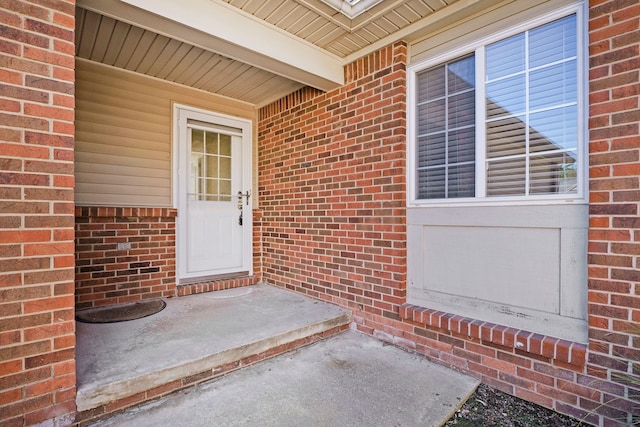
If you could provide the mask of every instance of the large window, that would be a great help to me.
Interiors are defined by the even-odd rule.
[[[582,196],[582,150],[580,146],[581,110],[579,92],[579,58],[577,17],[573,14],[480,46],[473,51],[443,62],[416,69],[414,76],[414,128],[415,170],[413,199],[417,201],[435,201],[443,199],[531,199],[568,198]]]
[[[537,7],[525,1],[510,2],[457,26],[433,34],[411,45],[408,73],[407,246],[407,303],[422,307],[577,342],[587,342],[587,266],[588,206],[586,198],[585,85],[585,32],[583,28],[586,4],[566,1],[542,2]]]

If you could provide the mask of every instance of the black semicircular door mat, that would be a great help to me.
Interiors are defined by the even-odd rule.
[[[165,301],[158,299],[141,301],[130,304],[112,307],[107,307],[82,311],[76,313],[76,320],[85,323],[111,323],[120,322],[138,319],[155,314],[163,310],[166,306]]]

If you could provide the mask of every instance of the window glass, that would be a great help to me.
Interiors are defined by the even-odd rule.
[[[529,32],[529,60],[531,68],[536,68],[546,64],[553,63],[577,56],[576,15],[571,15],[534,29]]]
[[[197,129],[191,129],[191,162],[188,194],[191,201],[231,201],[231,136]]]
[[[578,193],[578,72],[576,15],[571,15],[482,47],[472,54],[416,73],[416,198],[433,199],[570,194]],[[478,117],[475,108],[479,100],[484,104],[484,118]],[[483,54],[485,67],[476,67],[476,54]],[[476,153],[481,153],[484,164],[476,165]],[[483,91],[476,91],[475,81],[483,82]],[[476,182],[476,171],[485,176]],[[484,92],[484,100],[477,99]]]
[[[503,78],[512,75],[523,72],[525,68],[525,38],[524,34],[520,34],[489,45],[486,49],[487,64],[486,79],[489,81]]]
[[[577,185],[560,184],[561,165],[571,164],[575,166],[577,154],[577,72],[575,15],[539,27],[486,47],[487,96],[486,131],[488,169],[486,195],[491,196],[572,193],[577,192]],[[533,153],[540,152],[558,153],[533,157]],[[545,54],[547,43],[549,47],[549,54]],[[519,163],[521,170],[513,169]],[[492,81],[490,76],[494,76],[496,80]]]
[[[419,98],[417,127],[418,137],[417,151],[418,167],[417,185],[419,198],[427,199],[473,197],[475,192],[475,56],[468,56],[421,72],[418,76],[418,83]]]

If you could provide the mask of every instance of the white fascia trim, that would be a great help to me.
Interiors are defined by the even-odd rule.
[[[465,16],[478,10],[482,10],[495,4],[496,0],[458,0],[450,5],[430,14],[423,18],[379,40],[359,50],[343,59],[344,64],[350,63],[360,58],[398,41],[403,40],[410,43],[419,39],[433,30],[435,26],[440,27],[448,25],[453,23],[462,16]]]
[[[79,6],[157,33],[189,43],[307,85],[326,91],[334,89],[344,84],[343,61],[337,56],[332,54],[223,2],[214,0],[78,0]]]

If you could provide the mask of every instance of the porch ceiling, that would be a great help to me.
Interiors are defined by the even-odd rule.
[[[462,16],[471,14],[497,2],[493,0],[370,0],[350,3],[343,0],[184,0],[180,1],[134,0],[78,0],[76,31],[76,56],[226,96],[261,106],[308,85],[323,90],[330,90],[343,84],[343,65],[399,39],[416,40],[429,31],[451,24]]]

